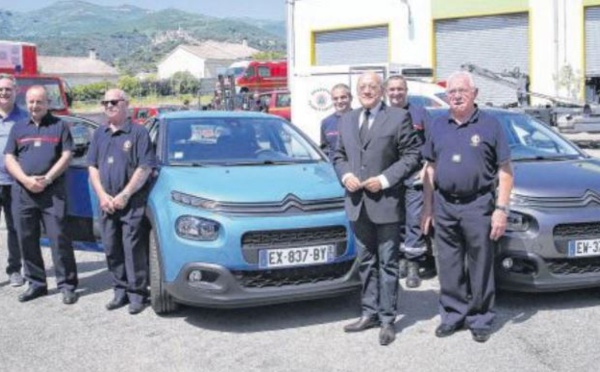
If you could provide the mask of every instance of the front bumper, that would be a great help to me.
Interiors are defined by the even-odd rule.
[[[596,260],[590,260],[582,265],[575,260],[563,259],[545,259],[536,254],[525,252],[511,252],[508,254],[501,254],[496,260],[495,275],[498,287],[502,289],[521,292],[556,292],[587,288],[600,287],[600,261]],[[536,270],[532,273],[520,273],[507,269],[502,266],[502,260],[508,257],[512,258],[515,262],[525,262],[532,265]]]
[[[167,292],[179,303],[195,306],[219,308],[232,308],[247,307],[331,297],[348,293],[360,289],[360,281],[358,275],[358,265],[353,259],[334,263],[340,267],[335,269],[336,275],[321,275],[319,280],[315,280],[315,270],[330,271],[332,264],[306,268],[307,274],[313,277],[312,281],[304,280],[298,269],[289,269],[295,272],[295,281],[292,277],[286,279],[280,270],[249,271],[237,270],[230,270],[220,265],[203,263],[188,263],[180,271],[175,280],[164,284]],[[189,281],[190,273],[195,270],[201,270],[203,280],[193,282]],[[264,276],[268,278],[259,279]]]

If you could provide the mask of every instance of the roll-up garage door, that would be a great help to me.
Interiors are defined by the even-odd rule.
[[[461,65],[469,63],[499,74],[508,71],[514,71],[516,67],[521,72],[528,73],[528,53],[529,49],[528,26],[528,13],[523,13],[492,16],[487,16],[446,20],[439,20],[435,22],[436,52],[436,75],[439,80],[446,79],[451,73],[460,69]],[[478,102],[483,103],[490,102],[497,106],[517,102],[516,89],[495,81],[474,74],[476,83],[479,88]],[[517,80],[510,78],[505,78],[513,82]]]
[[[600,7],[587,7],[585,14],[585,49],[586,57],[585,55],[586,69],[586,77],[600,77]]]
[[[388,45],[389,38],[387,26],[372,27],[321,32],[315,33],[315,43],[314,47],[315,53],[314,63],[319,66],[330,65],[362,64],[375,63],[388,63]]]

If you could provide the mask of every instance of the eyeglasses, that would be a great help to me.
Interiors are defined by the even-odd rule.
[[[107,107],[109,106],[109,104],[113,106],[117,106],[119,102],[126,101],[123,99],[117,99],[113,100],[104,100],[100,102],[102,106]]]

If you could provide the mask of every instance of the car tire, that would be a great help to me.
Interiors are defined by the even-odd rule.
[[[178,310],[179,306],[173,299],[171,295],[167,293],[163,285],[163,278],[159,255],[159,245],[155,230],[153,228],[150,235],[149,254],[150,282],[150,298],[151,306],[155,313],[161,315],[169,314]]]

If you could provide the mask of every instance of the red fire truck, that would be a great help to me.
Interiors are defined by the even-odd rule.
[[[236,88],[238,92],[249,92],[260,91],[258,92],[270,91],[280,89],[287,89],[287,61],[249,61],[242,73],[235,77]]]
[[[58,114],[69,114],[69,107],[71,103],[71,99],[66,82],[58,76],[46,75],[40,74],[38,69],[37,54],[37,49],[36,45],[31,43],[8,41],[0,40],[0,73],[8,73],[15,77],[17,85],[17,104],[25,108],[25,94],[28,88],[34,85],[42,85],[47,89],[50,102],[49,109]]]

